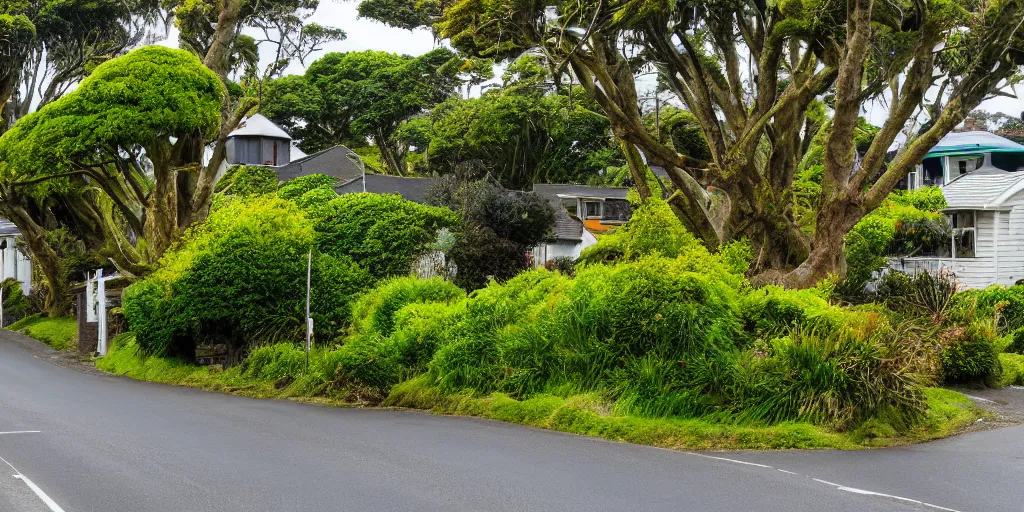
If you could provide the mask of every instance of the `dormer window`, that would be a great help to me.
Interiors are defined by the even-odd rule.
[[[602,212],[602,201],[596,200],[584,200],[583,203],[583,208],[586,218],[590,219],[595,218],[600,219]]]

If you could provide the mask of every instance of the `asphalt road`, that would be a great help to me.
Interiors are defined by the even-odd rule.
[[[1024,427],[977,433],[917,447],[863,452],[686,453],[611,442],[481,420],[435,416],[413,412],[331,408],[281,401],[262,401],[84,373],[52,365],[38,350],[27,351],[15,342],[18,335],[0,331],[0,512],[373,511],[918,511],[922,510],[1019,511],[1024,507]]]

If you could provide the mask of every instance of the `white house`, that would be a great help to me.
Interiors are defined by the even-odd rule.
[[[1005,138],[986,131],[950,132],[933,148],[928,153],[921,163],[917,165],[915,171],[910,173],[905,181],[906,189],[911,190],[924,186],[945,186],[961,176],[982,168],[997,168],[1006,171],[1024,170],[1024,146]]]
[[[534,184],[533,191],[551,203],[556,211],[554,237],[553,241],[539,245],[532,251],[533,259],[536,265],[541,266],[560,257],[578,258],[582,250],[597,242],[595,234],[606,232],[628,221],[631,215],[631,207],[626,198],[628,188],[612,188],[565,184]]]
[[[31,289],[32,269],[30,258],[17,247],[16,243],[21,234],[15,225],[6,219],[0,219],[0,257],[0,282],[9,278],[15,279],[21,283],[23,294],[28,295]]]
[[[993,284],[1012,285],[1024,278],[1024,170],[1018,170],[1024,158],[1024,146],[987,132],[951,133],[930,153],[922,166],[926,173],[911,177],[920,185],[929,183],[941,186],[947,203],[946,212],[950,220],[952,233],[949,246],[929,256],[893,258],[891,268],[913,273],[925,270],[930,272],[945,271],[952,272],[961,284],[969,288],[983,288]]]

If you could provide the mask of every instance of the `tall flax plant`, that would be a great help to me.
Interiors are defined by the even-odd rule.
[[[924,416],[926,406],[921,383],[929,381],[929,360],[933,358],[927,329],[911,321],[902,321],[892,324],[881,322],[865,333],[848,327],[836,330],[821,329],[802,325],[795,328],[789,337],[777,342],[773,347],[774,355],[762,363],[759,369],[767,371],[762,386],[745,397],[746,404],[739,405],[738,417],[749,420],[773,422],[799,420],[845,429],[873,417],[883,418],[898,429],[906,429]]]

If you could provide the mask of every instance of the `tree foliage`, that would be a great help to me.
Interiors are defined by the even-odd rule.
[[[404,175],[407,171],[405,160],[406,146],[392,136],[402,122],[422,112],[453,94],[459,83],[458,76],[462,62],[449,49],[439,48],[416,58],[378,51],[327,54],[312,64],[303,76],[288,76],[268,84],[262,112],[293,134],[305,152],[320,151],[336,144],[346,144],[356,147],[363,146],[368,138],[379,148],[391,174]]]
[[[542,52],[556,70],[569,70],[606,115],[623,146],[636,183],[644,183],[644,162],[665,167],[676,191],[669,199],[681,222],[710,247],[746,236],[762,256],[755,263],[760,269],[797,269],[784,277],[789,285],[806,286],[842,268],[844,235],[869,212],[877,208],[917,161],[984,99],[1019,80],[1022,1],[1010,0],[980,3],[949,0],[931,2],[852,0],[848,2],[725,2],[612,0],[607,2],[463,0],[444,3],[408,1],[439,35],[468,55],[511,60],[527,52]],[[661,80],[697,120],[711,158],[703,159],[651,133],[640,113],[635,73],[642,67],[657,69]],[[823,135],[822,183],[813,233],[806,233],[796,221],[792,189],[799,165],[814,139],[824,128],[818,104],[823,102],[834,115]],[[856,159],[858,116],[868,102],[883,98],[890,110],[888,118]],[[913,121],[922,113],[930,120],[920,135],[910,139],[891,163],[886,161],[889,148],[902,132],[914,133]],[[405,8],[384,12],[384,2],[371,2],[381,20],[400,25],[414,19]],[[934,85],[938,94],[925,96]]]
[[[621,154],[612,139],[607,118],[589,108],[586,103],[563,94],[549,93],[545,84],[548,75],[535,58],[527,56],[508,68],[502,88],[473,99],[453,98],[437,106],[427,118],[419,118],[404,124],[398,135],[425,153],[422,170],[441,174],[482,175],[488,172],[507,187],[526,188],[536,182],[585,183],[598,179],[608,166],[622,165]]]
[[[433,186],[428,194],[430,203],[458,211],[461,219],[457,234],[457,241],[448,254],[457,267],[455,283],[466,290],[482,288],[492,279],[502,282],[529,268],[530,262],[527,253],[550,235],[554,226],[554,210],[547,201],[535,194],[508,190],[486,180],[467,182],[458,180],[455,176],[446,176]]]
[[[61,274],[43,235],[57,214],[67,226],[127,272],[140,273],[157,260],[183,229],[209,205],[199,197],[196,182],[200,175],[189,165],[188,148],[210,141],[219,130],[224,89],[219,78],[188,52],[159,47],[146,47],[100,65],[75,91],[25,117],[0,138],[0,207],[5,215],[18,225],[51,285],[51,303],[57,303],[62,292],[56,284]],[[39,212],[39,205],[50,208]]]

